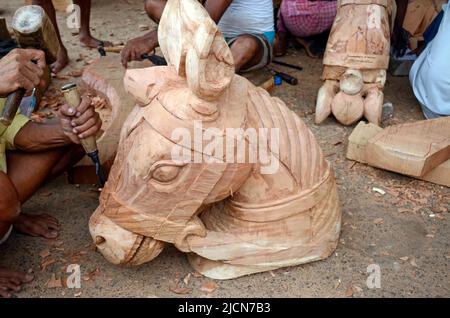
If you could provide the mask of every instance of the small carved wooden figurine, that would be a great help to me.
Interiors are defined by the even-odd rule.
[[[232,54],[217,26],[197,0],[168,0],[159,27],[159,44],[169,65],[127,71],[124,79],[126,90],[135,97],[137,104],[123,127],[117,156],[108,181],[101,195],[100,205],[90,220],[90,231],[99,251],[112,263],[133,266],[148,262],[158,256],[166,244],[172,244],[181,251],[188,253],[189,261],[196,270],[206,276],[218,279],[229,279],[245,275],[324,259],[332,253],[337,245],[341,223],[341,214],[333,171],[323,155],[313,135],[303,122],[282,102],[235,73]]]
[[[373,124],[380,125],[384,95],[382,91],[386,81],[386,72],[389,63],[390,43],[390,18],[394,4],[392,0],[339,0],[338,5],[338,12],[331,30],[323,62],[324,66],[322,78],[325,82],[318,92],[316,108],[316,124],[322,123],[332,112],[338,121],[345,125],[351,125],[363,117]]]

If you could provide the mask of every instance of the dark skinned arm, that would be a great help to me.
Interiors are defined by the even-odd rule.
[[[96,111],[89,98],[84,97],[80,105],[75,109],[67,105],[63,105],[59,110],[58,114],[59,120],[51,120],[44,124],[29,122],[23,126],[16,136],[14,142],[16,149],[29,152],[37,152],[49,150],[62,147],[73,144],[80,144],[80,140],[91,136],[95,136],[101,129],[102,122],[99,115]]]
[[[213,19],[216,24],[219,23],[220,20],[230,5],[233,1],[234,0],[207,0],[204,5],[211,18]]]

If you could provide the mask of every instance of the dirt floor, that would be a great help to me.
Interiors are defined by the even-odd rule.
[[[407,297],[450,297],[450,220],[449,207],[450,189],[373,168],[346,160],[345,155],[348,137],[354,127],[342,127],[332,117],[319,127],[313,124],[315,99],[320,84],[321,61],[307,58],[303,51],[292,49],[283,60],[303,66],[302,72],[278,68],[299,78],[299,85],[295,87],[285,84],[275,89],[274,95],[283,99],[312,129],[328,159],[335,168],[343,212],[343,226],[339,245],[335,253],[326,260],[305,265],[268,272],[228,281],[216,281],[217,286],[214,291],[207,292],[204,286],[212,280],[193,275],[182,281],[192,270],[185,256],[174,248],[168,248],[153,262],[137,268],[122,268],[110,264],[91,248],[91,240],[88,230],[88,219],[98,205],[96,187],[69,185],[63,177],[47,185],[22,207],[25,213],[50,213],[61,220],[63,228],[59,240],[51,241],[14,234],[8,242],[0,247],[0,265],[34,272],[37,278],[20,293],[19,297]],[[94,34],[103,39],[120,42],[143,33],[138,26],[153,26],[143,11],[142,0],[125,0],[115,1],[93,0],[92,25]],[[423,119],[419,106],[412,93],[408,79],[388,77],[384,98],[395,106],[394,117],[384,125]],[[61,30],[72,60],[70,67],[61,73],[82,69],[84,60],[98,57],[97,52],[80,48],[77,38],[65,26],[63,13],[57,13]],[[69,264],[79,264],[82,272],[81,289],[73,289],[51,286],[61,278],[66,282],[66,269]],[[369,289],[366,283],[368,277],[367,267],[372,264],[380,265],[381,288]],[[9,22],[14,11],[23,1],[0,1]],[[381,195],[373,191],[374,186],[385,190],[387,194]],[[173,293],[177,280],[181,289],[184,294]],[[81,54],[85,55],[79,62],[75,61]],[[60,85],[62,81],[56,80],[54,85]]]

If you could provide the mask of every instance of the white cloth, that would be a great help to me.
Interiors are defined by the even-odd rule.
[[[11,234],[12,230],[13,230],[13,226],[10,227],[10,228],[3,238],[0,238],[0,245],[6,242]]]
[[[450,11],[448,5],[443,5],[444,15],[436,37],[431,41],[420,55],[413,65],[410,74],[410,79],[414,93],[419,102],[433,112],[442,116],[450,116]]]
[[[274,32],[274,15],[273,0],[234,0],[230,5],[219,22],[219,27],[225,38],[233,38],[243,34],[262,34],[270,32]]]

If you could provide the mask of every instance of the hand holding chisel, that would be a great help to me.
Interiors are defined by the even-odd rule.
[[[98,177],[101,188],[105,183],[105,179],[103,171],[101,166],[101,162],[99,156],[99,152],[97,148],[96,137],[94,136],[88,136],[90,137],[80,139],[81,144],[86,152],[86,153],[91,159],[95,165],[96,169],[96,173]],[[61,89],[64,95],[67,104],[71,107],[76,111],[82,101],[79,93],[76,84],[71,83],[71,84],[64,85]]]

